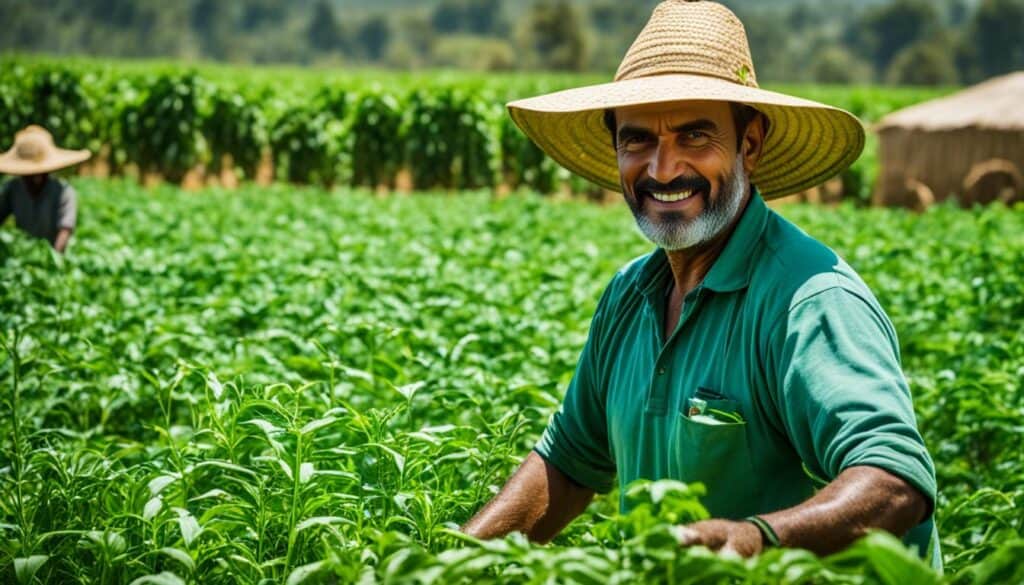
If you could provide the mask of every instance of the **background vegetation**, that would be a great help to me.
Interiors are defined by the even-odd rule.
[[[536,440],[567,386],[599,294],[618,266],[649,249],[625,209],[519,195],[496,200],[490,193],[378,198],[364,191],[252,186],[229,192],[184,193],[168,186],[146,191],[133,182],[77,179],[82,221],[66,258],[11,229],[0,230],[0,548],[0,581],[7,583],[462,583],[911,583],[1004,584],[1024,581],[1024,471],[1021,417],[1024,407],[1024,279],[1024,212],[997,206],[966,211],[940,205],[920,215],[885,209],[785,207],[783,213],[838,251],[864,276],[895,323],[922,433],[938,467],[937,520],[947,567],[945,578],[934,574],[895,540],[877,535],[838,557],[821,560],[801,551],[775,551],[749,562],[721,558],[701,550],[679,552],[669,524],[702,516],[701,488],[668,482],[636,487],[631,495],[642,504],[630,516],[616,516],[617,494],[601,498],[550,547],[535,547],[516,537],[488,544],[468,542],[450,532],[494,493]]]
[[[0,0],[0,22],[6,23],[0,50],[71,55],[166,58],[236,62],[382,66],[403,70],[441,67],[480,70],[534,70],[593,71],[608,77],[648,17],[655,0],[533,0],[518,2],[495,0],[295,0],[287,3],[276,0],[184,0],[176,3],[157,0]],[[780,0],[776,1],[724,0],[745,22],[759,79],[770,82],[881,83],[935,85],[965,84],[1024,67],[1024,0]]]

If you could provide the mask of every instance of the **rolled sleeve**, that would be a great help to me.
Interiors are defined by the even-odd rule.
[[[600,493],[607,493],[613,488],[615,476],[615,466],[610,450],[605,409],[605,396],[598,373],[600,325],[604,299],[603,297],[591,325],[590,332],[561,406],[552,416],[534,451],[578,484]]]
[[[882,310],[859,293],[838,286],[815,293],[795,304],[776,326],[769,355],[776,387],[776,403],[786,431],[800,456],[811,471],[831,480],[848,467],[863,465],[878,467],[904,479],[929,499],[932,508],[937,494],[934,466],[916,424],[910,392],[900,366],[895,332]]]
[[[58,216],[58,229],[67,229],[74,230],[77,222],[77,194],[73,187],[67,184],[62,191],[59,205]]]

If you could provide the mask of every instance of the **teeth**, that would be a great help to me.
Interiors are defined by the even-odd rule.
[[[661,193],[651,192],[652,196],[656,199],[663,202],[674,202],[689,198],[694,193],[691,191],[684,191],[677,193]]]

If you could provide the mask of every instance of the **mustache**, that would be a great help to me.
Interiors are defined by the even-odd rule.
[[[660,192],[658,193],[685,191],[683,190],[710,192],[710,182],[705,178],[699,175],[690,177],[682,176],[677,177],[668,183],[661,183],[648,176],[637,180],[634,184],[634,193],[638,194],[643,193]]]

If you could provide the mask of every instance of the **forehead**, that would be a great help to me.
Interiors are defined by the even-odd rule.
[[[671,127],[701,119],[706,119],[716,123],[724,129],[731,126],[731,110],[728,102],[716,101],[677,101],[615,108],[615,118],[619,127],[626,125],[653,128],[660,126]]]

